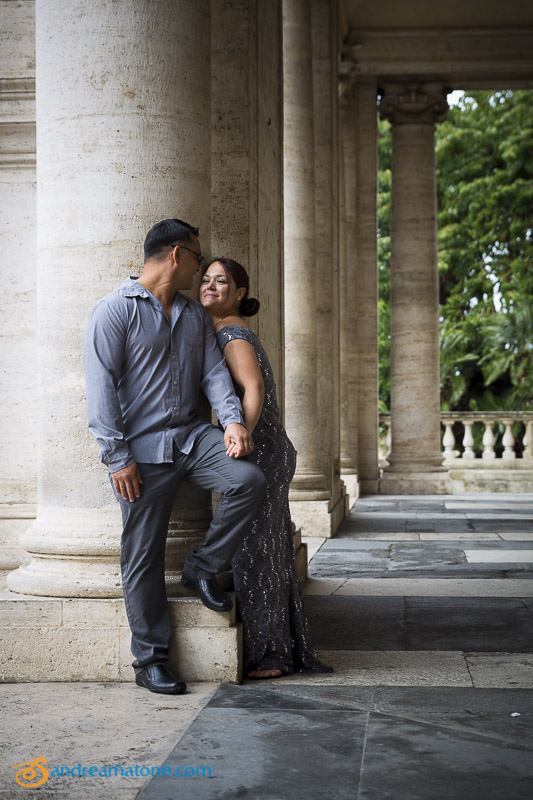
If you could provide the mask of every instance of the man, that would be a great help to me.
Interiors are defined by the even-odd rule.
[[[171,631],[164,576],[165,543],[173,501],[181,479],[222,494],[211,524],[199,547],[187,555],[181,582],[210,608],[219,611],[230,610],[232,601],[217,583],[214,575],[228,567],[265,493],[265,477],[254,463],[240,459],[253,451],[253,440],[243,424],[242,409],[216,341],[210,319],[202,305],[179,292],[192,288],[194,276],[203,261],[197,229],[178,219],[160,221],[149,232],[144,243],[145,263],[140,278],[130,278],[97,305],[91,314],[86,331],[85,350],[89,428],[101,447],[100,458],[108,466],[111,482],[122,511],[121,567],[125,604],[131,631],[136,683],[154,692],[180,694],[187,687],[167,670]],[[206,394],[225,433],[197,415],[200,388]]]

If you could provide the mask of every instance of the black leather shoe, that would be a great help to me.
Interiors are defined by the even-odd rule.
[[[137,685],[146,688],[150,691],[157,693],[170,694],[183,694],[186,690],[186,684],[173,676],[164,665],[158,664],[146,666],[146,668],[136,673],[135,681]]]
[[[200,597],[204,605],[212,610],[219,612],[232,610],[233,605],[233,601],[218,585],[215,578],[202,578],[194,579],[182,574],[181,584],[185,587],[189,589]]]

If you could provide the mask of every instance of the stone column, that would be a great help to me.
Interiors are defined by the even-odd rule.
[[[266,4],[258,0],[222,0],[212,5],[212,256],[228,255],[241,262],[249,272],[251,294],[261,301],[260,313],[248,321],[259,336],[271,362],[275,376],[280,408],[283,408],[283,246],[282,59],[282,23],[281,0]]]
[[[0,373],[0,394],[3,399],[1,421],[2,460],[0,466],[0,587],[4,588],[6,574],[28,558],[19,544],[19,537],[34,516],[37,497],[37,477],[36,462],[37,415],[35,407],[36,338],[35,199],[35,70],[34,66],[35,28],[32,3],[0,3],[0,228],[1,280],[3,299],[0,321],[1,360]]]
[[[356,308],[356,343],[358,354],[357,404],[358,418],[358,472],[361,494],[373,494],[378,492],[379,481],[378,446],[379,427],[378,408],[379,382],[378,325],[377,216],[377,90],[375,78],[354,83],[354,94],[356,167],[356,217],[355,222],[357,257],[357,266],[355,280]]]
[[[212,132],[212,256],[229,255],[244,265],[250,276],[250,295],[259,298],[261,305],[259,314],[247,320],[261,340],[273,369],[279,406],[283,409],[284,386],[283,259],[283,215],[282,22],[281,0],[265,3],[260,0],[222,0],[212,4],[212,89],[211,108]],[[307,550],[297,535],[294,541],[299,572],[303,579],[307,569]]]
[[[392,158],[391,237],[391,430],[392,442],[389,463],[382,481],[382,491],[389,493],[444,493],[448,491],[448,471],[443,465],[440,443],[439,345],[436,196],[435,174],[434,124],[444,119],[447,111],[446,92],[441,84],[386,84],[380,107],[382,116],[393,124]]]
[[[113,1],[37,0],[37,133],[39,433],[39,479],[37,520],[22,540],[33,561],[8,575],[8,587],[19,593],[77,597],[115,597],[121,594],[118,560],[121,525],[119,508],[112,495],[106,469],[97,461],[97,449],[88,431],[84,398],[83,335],[88,313],[95,303],[130,274],[138,274],[142,260],[141,240],[154,221],[175,215],[200,225],[203,242],[209,242],[210,196],[210,54],[209,50],[210,12],[209,0]],[[205,529],[209,515],[210,496],[187,489],[169,538],[169,592],[175,590],[184,553]]]
[[[316,294],[317,372],[317,403],[320,463],[331,497],[328,508],[324,508],[322,515],[324,527],[317,525],[317,531],[322,529],[322,535],[335,533],[346,512],[346,490],[340,476],[340,435],[339,286],[339,182],[338,159],[339,130],[338,119],[338,4],[332,0],[311,0],[315,174],[316,246],[317,290]]]
[[[315,202],[312,63],[311,48],[311,21],[309,0],[286,0],[283,4],[284,127],[284,239],[285,273],[285,420],[287,431],[298,453],[297,470],[291,488],[291,510],[296,524],[303,526],[305,534],[314,531],[314,520],[320,503],[328,503],[329,497],[319,459],[319,439],[317,422],[317,340]]]
[[[340,395],[341,475],[349,496],[350,505],[359,495],[358,460],[358,350],[356,340],[356,318],[357,308],[356,285],[356,155],[353,84],[349,81],[340,81],[340,141],[339,166],[341,192],[340,257]]]

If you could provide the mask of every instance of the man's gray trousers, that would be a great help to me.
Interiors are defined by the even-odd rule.
[[[180,480],[186,480],[202,488],[220,493],[221,497],[209,528],[198,548],[188,554],[183,573],[192,578],[212,578],[217,573],[229,568],[234,554],[250,528],[250,524],[265,495],[266,480],[260,468],[248,459],[238,459],[227,457],[222,430],[212,427],[200,433],[190,454],[185,454],[174,448],[174,462],[155,464],[139,463],[142,479],[141,496],[132,503],[117,496],[121,506],[123,523],[121,547],[121,569],[126,610],[132,634],[133,667],[137,671],[151,664],[166,664],[171,642],[171,625],[165,587],[165,544],[172,507]]]

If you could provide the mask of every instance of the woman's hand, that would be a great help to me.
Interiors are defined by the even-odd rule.
[[[251,436],[246,428],[242,425],[238,423],[230,423],[226,428],[224,435],[224,441],[227,449],[226,452],[228,456],[238,458],[248,455],[254,450],[254,444]]]

